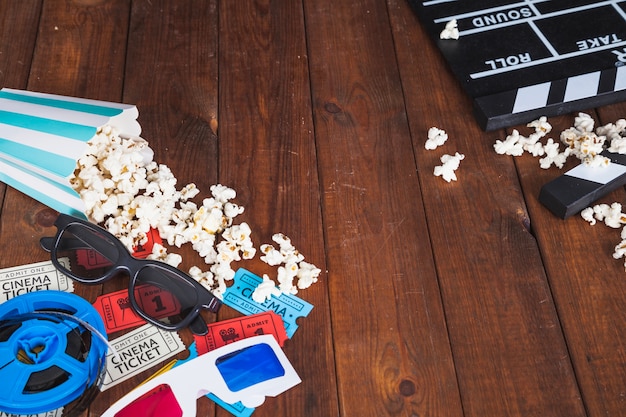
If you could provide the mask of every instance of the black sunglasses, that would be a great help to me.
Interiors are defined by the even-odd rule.
[[[217,313],[222,303],[211,292],[181,270],[163,262],[135,258],[117,238],[101,227],[89,222],[61,213],[55,222],[57,233],[55,237],[45,237],[40,240],[41,246],[51,254],[51,260],[57,269],[75,281],[90,285],[99,284],[125,271],[130,277],[129,291],[129,300],[134,311],[147,321],[165,330],[174,331],[189,326],[194,334],[203,335],[207,333],[207,324],[200,315],[202,308]],[[68,262],[62,258],[69,258]]]

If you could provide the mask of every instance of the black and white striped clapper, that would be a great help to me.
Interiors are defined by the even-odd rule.
[[[593,108],[626,100],[626,66],[621,66],[599,71],[577,75],[563,79],[535,84],[513,89],[495,94],[475,98],[474,104],[476,116],[480,124],[487,130],[491,130],[522,123],[543,116],[552,116],[570,113],[582,109]]]
[[[409,0],[418,17],[443,55],[465,91],[474,100],[474,112],[480,125],[487,131],[529,122],[541,116],[551,116],[590,109],[626,99],[626,0],[524,0],[483,0],[461,1],[439,0]],[[459,39],[440,39],[442,28],[452,21],[456,22],[459,33]]]
[[[626,183],[626,155],[605,151],[601,154],[611,159],[611,164],[605,167],[591,167],[581,164],[562,175],[547,183],[540,189],[539,201],[558,217],[564,219],[585,209],[602,197]]]

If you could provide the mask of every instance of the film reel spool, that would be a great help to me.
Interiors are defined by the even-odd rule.
[[[84,299],[74,294],[57,291],[40,291],[19,296],[0,305],[0,381],[12,381],[0,390],[0,410],[11,414],[37,414],[55,410],[64,407],[63,416],[81,413],[99,390],[105,369],[108,346],[106,342],[104,325],[97,311]]]

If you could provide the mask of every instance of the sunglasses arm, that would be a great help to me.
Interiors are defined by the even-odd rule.
[[[104,240],[96,239],[87,239],[83,240],[75,238],[74,239],[64,238],[63,241],[63,250],[77,250],[81,249],[90,250],[94,250],[98,252],[113,263],[117,257],[118,252],[116,248],[109,246]],[[48,252],[52,252],[56,242],[56,237],[42,237],[40,240],[40,244],[43,249]]]
[[[197,315],[191,322],[189,325],[190,330],[191,330],[194,335],[203,336],[207,334],[208,332],[208,328],[207,324],[203,318],[199,315]]]
[[[222,303],[218,298],[211,294],[212,297],[208,303],[202,305],[203,309],[206,309],[211,312],[216,313],[218,312],[222,304]]]
[[[53,237],[42,237],[40,240],[40,246],[47,252],[52,252],[53,246],[54,248],[55,238]]]

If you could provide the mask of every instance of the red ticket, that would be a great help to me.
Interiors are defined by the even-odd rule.
[[[208,325],[208,333],[204,336],[194,335],[198,354],[200,355],[221,347],[238,340],[254,336],[266,334],[273,334],[280,346],[288,339],[282,318],[277,314],[272,311],[269,311],[243,317],[212,323]]]
[[[86,269],[93,269],[110,266],[111,262],[94,250],[88,249],[78,249],[76,252],[76,260],[77,264],[82,266]],[[143,245],[138,246],[134,248],[133,253],[134,257],[143,259],[152,253],[153,247],[155,243],[162,244],[162,240],[157,230],[151,228],[147,235],[147,242]]]
[[[162,240],[157,230],[155,229],[150,229],[147,235],[147,241],[144,245],[140,245],[134,248],[133,252],[133,256],[139,258],[145,258],[152,253],[153,248],[154,244],[163,244]]]
[[[141,325],[145,323],[144,319],[137,315],[133,309],[128,296],[128,290],[121,290],[116,292],[106,294],[99,296],[94,304],[95,309],[99,312],[104,322],[107,334]],[[180,304],[172,294],[157,287],[149,285],[144,285],[135,289],[135,298],[141,309],[149,315],[159,318],[177,315],[180,311]]]
[[[76,257],[76,263],[81,266],[88,270],[109,266],[112,264],[108,259],[101,255],[97,251],[90,249],[78,249],[75,251]]]

